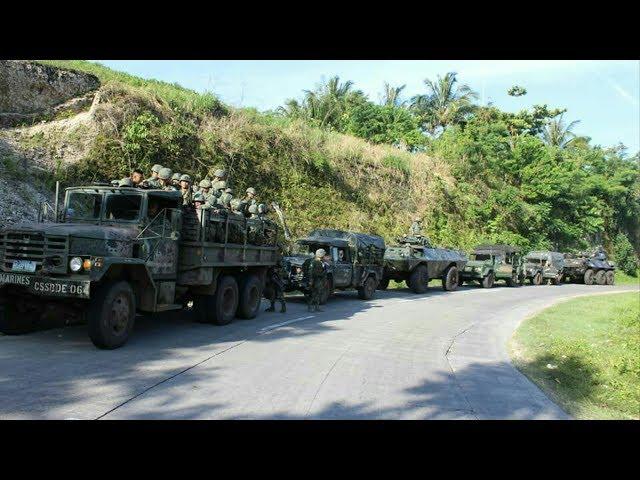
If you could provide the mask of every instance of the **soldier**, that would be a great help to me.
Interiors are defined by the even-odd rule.
[[[172,185],[178,189],[180,189],[180,179],[182,175],[183,174],[179,173],[175,172],[177,173],[173,173],[172,178]]]
[[[246,191],[246,197],[242,200],[245,202],[250,205],[258,203],[257,202],[256,196],[257,194],[255,188],[251,187],[248,187]]]
[[[217,169],[214,173],[214,177],[211,183],[214,190],[215,191],[217,191],[221,189],[226,188],[227,173],[226,170],[222,169]],[[225,182],[225,186],[221,188],[220,184],[221,182]]]
[[[183,198],[183,205],[190,205],[192,201],[192,194],[191,185],[192,181],[190,176],[188,174],[184,174],[180,176],[179,183]]]
[[[270,301],[270,306],[264,311],[269,312],[275,312],[275,306],[276,300],[279,301],[281,306],[280,311],[282,313],[286,313],[286,302],[284,296],[284,285],[279,272],[281,267],[279,263],[278,265],[268,268],[265,287],[263,293],[266,299]]]
[[[177,190],[172,184],[172,172],[170,168],[163,167],[158,174],[158,178],[160,182],[159,187],[156,187],[164,190],[173,191]]]
[[[211,194],[210,192],[211,188],[211,181],[207,179],[204,179],[199,182],[199,188],[198,192],[202,194],[204,196],[205,200],[206,202]]]
[[[326,277],[326,266],[323,260],[326,254],[324,249],[321,248],[316,250],[314,259],[310,262],[308,267],[309,269],[308,273],[310,292],[308,308],[309,312],[317,311],[321,312],[322,310],[319,305],[324,292]]]
[[[217,204],[225,208],[230,209],[232,200],[234,200],[233,193],[233,189],[227,187],[224,190],[216,200]]]
[[[135,187],[135,186],[131,178],[130,177],[126,177],[119,181],[118,187],[131,187],[131,188]]]
[[[413,222],[410,228],[410,235],[413,236],[421,236],[422,228],[422,226],[421,219],[416,217]]]
[[[138,169],[134,169],[132,172],[130,177],[135,188],[136,187],[140,187],[143,181],[144,181],[143,174],[142,170]]]
[[[162,171],[162,165],[156,164],[152,167],[151,173],[151,177],[150,177],[144,181],[152,188],[161,188],[161,183],[159,177],[159,173],[161,169]]]
[[[197,211],[198,210],[200,209],[205,205],[206,201],[203,194],[200,192],[195,192],[192,198],[192,202]]]

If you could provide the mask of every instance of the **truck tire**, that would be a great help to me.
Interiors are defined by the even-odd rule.
[[[458,289],[459,283],[459,275],[457,267],[453,266],[448,269],[444,275],[442,280],[442,284],[443,290],[448,291],[454,291]]]
[[[495,280],[494,274],[493,272],[489,272],[487,276],[482,279],[481,284],[482,288],[492,288],[494,284]]]
[[[540,286],[542,284],[543,278],[541,272],[537,272],[532,279],[532,284],[536,286]]]
[[[414,293],[421,294],[426,292],[428,288],[428,281],[429,283],[428,273],[427,269],[425,265],[418,265],[411,273],[407,281],[408,286]]]
[[[594,279],[594,273],[592,269],[587,269],[584,274],[583,279],[584,284],[587,285],[593,285]]]
[[[375,292],[377,286],[375,278],[369,275],[365,281],[362,287],[358,287],[358,297],[363,300],[368,300],[372,298]]]
[[[555,277],[551,279],[551,284],[557,286],[561,284],[562,282],[563,276],[564,275],[560,274]]]
[[[604,270],[598,270],[595,276],[595,283],[599,285],[604,285],[606,284],[606,280],[605,276],[606,274]]]
[[[261,303],[263,288],[258,276],[253,274],[248,274],[241,279],[239,287],[239,302],[237,310],[237,317],[244,319],[250,319],[255,318],[259,311]]]
[[[333,281],[331,277],[327,277],[324,290],[321,297],[319,301],[320,306],[321,305],[325,305],[326,304],[333,293]]]
[[[611,271],[607,271],[605,275],[606,285],[614,285],[615,283],[615,275],[614,271],[610,270]]]
[[[377,289],[380,290],[387,290],[390,280],[388,279],[382,279],[379,283]]]
[[[89,336],[94,345],[101,349],[113,349],[118,348],[125,344],[129,337],[134,325],[136,310],[135,296],[131,285],[126,281],[108,282],[98,288],[96,293],[90,301],[87,311],[88,329]]]
[[[36,330],[36,319],[34,315],[28,315],[20,314],[14,304],[8,303],[0,305],[0,333],[7,335],[18,335],[28,333]]]
[[[214,324],[221,325],[226,325],[232,322],[238,309],[239,297],[238,285],[234,277],[229,275],[224,275],[219,279],[215,294],[212,297],[212,319]]]

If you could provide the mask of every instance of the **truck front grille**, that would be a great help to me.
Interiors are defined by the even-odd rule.
[[[32,233],[9,232],[0,234],[0,270],[5,271],[11,271],[15,260],[33,261],[36,265],[36,272],[41,269],[45,258],[64,255],[67,250],[67,238],[63,236],[54,236]]]

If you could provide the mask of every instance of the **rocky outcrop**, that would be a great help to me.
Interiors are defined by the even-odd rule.
[[[64,70],[28,61],[0,60],[0,128],[37,121],[43,119],[50,119],[62,111],[73,113],[77,113],[89,107],[93,99],[93,93],[101,86],[98,78],[90,74],[69,70]]]

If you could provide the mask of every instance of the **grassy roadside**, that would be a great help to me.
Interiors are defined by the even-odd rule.
[[[640,272],[634,277],[626,274],[618,269],[615,274],[615,281],[616,285],[640,285]]]
[[[515,366],[569,413],[579,419],[640,419],[640,298],[636,292],[576,298],[547,309],[524,322],[515,333],[510,343],[510,353]]]

